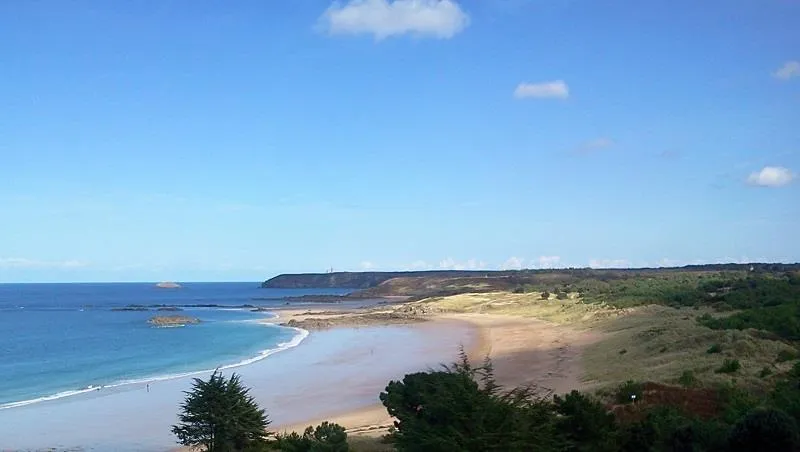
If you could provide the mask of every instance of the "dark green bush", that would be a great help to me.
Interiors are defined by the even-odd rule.
[[[690,387],[695,385],[697,380],[694,372],[690,370],[685,370],[681,375],[678,380],[681,385],[685,387]]]
[[[784,349],[779,352],[776,358],[776,362],[779,363],[785,362],[798,359],[798,353],[794,350],[790,350]]]
[[[302,436],[294,432],[289,434],[281,435],[277,435],[275,440],[272,445],[273,450],[278,450],[282,452],[347,452],[350,450],[347,440],[347,435],[343,427],[334,423],[324,422],[315,428],[311,426],[307,427]]]
[[[719,368],[714,371],[717,373],[734,373],[740,370],[741,366],[740,362],[735,359],[725,359],[722,364]]]
[[[617,388],[615,395],[615,399],[617,403],[624,404],[633,403],[634,399],[632,396],[636,396],[635,399],[637,401],[641,400],[643,391],[643,384],[632,380],[628,380]]]
[[[462,355],[462,362],[442,371],[413,373],[405,376],[402,381],[391,381],[379,398],[395,420],[393,432],[389,435],[389,439],[398,451],[417,452],[484,451],[527,451],[535,444],[538,451],[563,450],[566,439],[556,431],[556,420],[552,404],[535,396],[530,388],[520,388],[502,392],[494,381],[491,363],[474,369]]]
[[[573,391],[563,397],[555,395],[554,402],[555,411],[560,415],[556,420],[556,429],[563,434],[569,445],[568,450],[592,452],[597,451],[617,451],[615,445],[616,424],[614,415],[608,411],[603,404],[577,391]]]
[[[708,348],[706,352],[706,353],[711,354],[720,353],[722,352],[722,348],[720,344],[714,344]]]
[[[733,427],[729,441],[731,451],[759,451],[782,452],[794,452],[800,443],[798,439],[798,428],[795,420],[784,412],[776,409],[759,408],[749,413]]]

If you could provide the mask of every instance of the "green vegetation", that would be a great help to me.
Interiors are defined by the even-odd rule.
[[[464,358],[460,363],[442,371],[410,374],[401,381],[390,382],[380,399],[397,421],[388,438],[397,451],[476,451],[718,451],[749,450],[794,451],[799,447],[797,421],[800,410],[800,365],[788,375],[780,387],[760,398],[729,384],[715,389],[691,389],[627,382],[620,387],[615,396],[618,402],[629,401],[629,394],[638,393],[636,404],[610,405],[577,391],[550,399],[538,396],[529,388],[518,388],[506,391],[499,389],[494,382],[490,365],[474,368]]]
[[[800,444],[798,437],[798,428],[795,420],[784,412],[780,410],[759,408],[749,413],[735,425],[730,435],[729,445],[732,450],[746,451],[750,450],[781,451],[794,451]]]
[[[734,373],[740,370],[741,366],[740,362],[735,359],[725,359],[722,365],[714,372],[719,373]]]
[[[665,451],[734,451],[743,450],[796,451],[800,445],[800,362],[781,377],[774,388],[760,395],[729,384],[712,389],[695,389],[629,381],[619,386],[611,403],[577,391],[551,397],[537,393],[533,387],[501,388],[495,381],[491,362],[487,360],[481,366],[473,367],[462,352],[461,361],[441,370],[408,374],[400,381],[391,381],[379,398],[395,420],[394,427],[385,438],[392,450],[403,452],[563,451],[568,452]],[[302,435],[295,433],[268,438],[266,417],[234,375],[229,381],[215,372],[208,382],[196,379],[194,389],[188,393],[181,417],[182,426],[172,428],[183,444],[203,447],[207,451],[282,452],[347,452],[351,450],[345,430],[341,426],[326,422],[316,427],[308,427]],[[204,431],[197,441],[184,441],[187,425]],[[637,395],[635,403],[630,403],[632,394]],[[260,422],[261,431],[252,430]]]
[[[678,380],[679,384],[685,387],[690,387],[696,385],[697,379],[693,371],[689,370],[685,370],[681,375]]]
[[[390,279],[375,288],[385,291],[401,290],[421,300],[405,305],[423,312],[478,312],[533,317],[556,323],[605,333],[604,339],[588,346],[584,351],[585,377],[600,389],[596,396],[575,391],[562,396],[549,397],[530,387],[502,389],[495,382],[490,361],[474,368],[466,359],[439,371],[419,372],[389,383],[379,399],[396,421],[380,450],[412,451],[665,451],[800,450],[800,362],[789,368],[800,356],[791,341],[800,340],[800,273],[797,266],[755,265],[751,268],[738,266],[713,269],[610,271],[579,270],[520,272],[496,275]],[[247,449],[213,449],[222,450],[354,451],[341,427],[324,424],[301,434],[279,435],[274,440],[254,441]],[[679,383],[673,387],[653,381]]]
[[[348,452],[350,448],[347,442],[347,434],[342,426],[328,422],[324,422],[315,428],[308,426],[302,436],[294,432],[284,435],[277,435],[275,441],[270,445],[272,450],[278,450],[282,452]]]
[[[186,392],[187,396],[179,415],[179,424],[171,428],[181,445],[204,447],[207,451],[222,452],[243,450],[265,441],[268,434],[266,428],[269,423],[263,409],[260,409],[247,389],[241,383],[238,375],[233,374],[230,379],[215,371],[208,380],[194,379],[193,390]]]
[[[302,436],[295,433],[287,435],[278,435],[273,439],[269,439],[272,435],[267,429],[269,422],[265,413],[258,405],[235,373],[227,380],[222,374],[215,371],[208,380],[194,379],[192,391],[186,391],[187,396],[179,414],[180,423],[171,428],[181,445],[201,448],[209,452],[264,452],[271,451],[294,452],[348,452],[347,436],[344,429],[339,425],[325,422],[315,428],[309,426]]]
[[[620,385],[615,394],[615,399],[616,403],[623,404],[634,403],[636,399],[641,400],[643,390],[643,386],[641,383],[629,380]]]
[[[779,352],[776,359],[776,362],[779,363],[796,360],[800,357],[796,350],[791,349],[784,349]]]

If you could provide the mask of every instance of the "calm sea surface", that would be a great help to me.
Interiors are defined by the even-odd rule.
[[[325,289],[262,289],[255,283],[188,283],[177,289],[160,289],[151,284],[137,283],[115,284],[0,284],[0,376],[0,410],[122,385],[162,379],[215,368],[248,364],[272,352],[296,345],[304,334],[298,330],[261,324],[257,321],[271,314],[238,308],[183,307],[183,312],[158,312],[155,307],[147,311],[117,311],[113,309],[133,305],[210,305],[239,306],[244,305],[277,306],[285,304],[281,297],[308,294],[347,293],[347,290]],[[146,322],[155,315],[185,315],[201,319],[203,323],[177,328],[156,328]]]

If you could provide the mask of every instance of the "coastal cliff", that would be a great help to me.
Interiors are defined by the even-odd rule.
[[[435,296],[446,296],[464,293],[480,293],[500,291],[524,291],[532,287],[563,292],[579,282],[591,281],[601,285],[611,281],[645,277],[650,278],[670,277],[681,274],[706,274],[710,277],[722,272],[742,275],[794,271],[800,270],[800,264],[778,264],[750,263],[746,264],[715,264],[662,268],[604,269],[577,268],[555,269],[529,269],[506,271],[427,271],[405,272],[348,272],[305,274],[281,274],[262,283],[261,288],[347,288],[355,290],[346,296],[317,295],[294,301],[335,302],[371,298],[402,296],[417,299]]]
[[[266,281],[261,284],[261,288],[330,288],[353,289],[364,289],[374,287],[390,279],[401,277],[444,277],[448,278],[474,276],[478,277],[487,274],[495,274],[507,272],[477,271],[456,271],[379,272],[345,272],[323,273],[293,274],[281,274]]]

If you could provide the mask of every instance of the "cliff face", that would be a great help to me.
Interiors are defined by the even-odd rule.
[[[295,274],[282,274],[262,283],[262,288],[336,288],[360,290],[357,296],[416,295],[423,293],[446,293],[468,289],[475,291],[508,290],[519,284],[533,284],[546,282],[559,283],[568,283],[587,278],[603,280],[635,277],[680,272],[719,272],[723,271],[758,272],[800,271],[800,264],[775,264],[753,263],[751,264],[725,264],[695,265],[676,268],[599,269],[577,268],[545,270],[493,271],[427,271],[405,272],[350,272]]]
[[[418,272],[346,272],[303,274],[283,274],[270,279],[262,283],[261,288],[328,288],[361,289],[374,287],[390,279],[400,277],[453,277],[482,276],[489,273],[496,274],[500,272],[473,271],[422,271]]]

